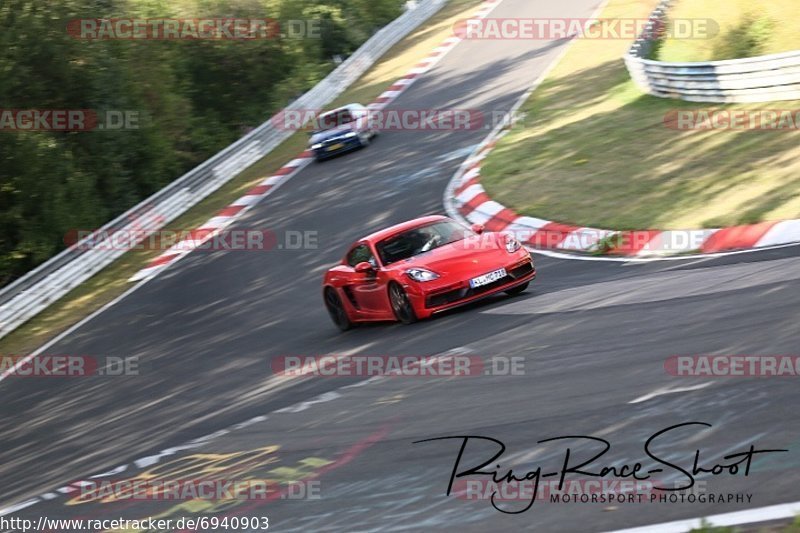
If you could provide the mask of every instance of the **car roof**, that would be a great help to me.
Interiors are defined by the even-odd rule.
[[[372,243],[376,243],[396,234],[401,233],[410,229],[426,225],[432,223],[445,220],[450,220],[448,217],[440,215],[431,215],[407,221],[384,229],[373,233],[361,239],[359,242],[368,241]]]
[[[360,109],[364,108],[361,104],[352,103],[324,112],[321,116],[325,116],[337,113],[343,111],[351,111],[355,109]]]

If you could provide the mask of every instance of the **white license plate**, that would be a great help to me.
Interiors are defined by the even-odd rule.
[[[338,143],[327,147],[327,151],[334,151],[340,149],[344,147],[344,144],[342,143]]]
[[[470,287],[475,288],[486,285],[490,284],[505,277],[506,277],[507,273],[504,267],[500,269],[475,278],[470,280]]]

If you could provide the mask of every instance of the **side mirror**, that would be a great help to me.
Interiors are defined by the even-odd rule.
[[[471,230],[475,233],[479,235],[483,233],[485,229],[484,225],[475,223],[477,224],[471,224]]]
[[[374,271],[375,270],[372,264],[368,262],[363,262],[357,263],[355,267],[355,272],[360,273],[369,273]]]

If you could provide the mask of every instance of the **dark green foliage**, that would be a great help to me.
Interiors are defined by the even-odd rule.
[[[0,5],[0,109],[68,109],[133,110],[140,114],[140,128],[124,131],[54,132],[0,132],[0,286],[7,283],[64,248],[64,235],[71,229],[89,229],[99,227],[181,175],[268,118],[296,96],[310,88],[334,68],[333,55],[347,56],[379,28],[400,14],[403,0],[4,0]],[[251,41],[163,41],[79,40],[67,35],[68,21],[85,18],[215,18],[219,17],[321,20],[319,38],[266,39]]]
[[[736,26],[729,31],[719,45],[715,46],[714,57],[720,59],[732,59],[752,57],[762,55],[773,34],[774,20],[747,12]]]

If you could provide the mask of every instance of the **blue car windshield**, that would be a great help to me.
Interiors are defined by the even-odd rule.
[[[318,120],[318,125],[315,131],[326,131],[334,129],[353,122],[354,119],[350,111],[345,109],[321,115]]]
[[[461,225],[451,221],[441,221],[408,230],[379,242],[376,246],[377,251],[383,265],[387,265],[416,256],[474,235],[471,231]]]

